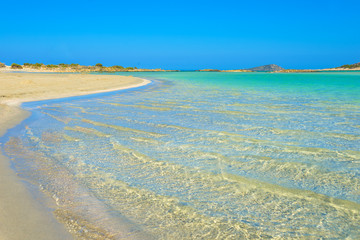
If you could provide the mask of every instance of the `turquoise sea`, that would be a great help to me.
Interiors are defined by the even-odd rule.
[[[360,239],[360,72],[290,73],[227,73],[205,72],[170,72],[166,73],[134,73],[128,74],[152,80],[151,84],[140,88],[82,97],[27,103],[22,107],[32,112],[32,116],[1,139],[3,149],[12,161],[12,166],[17,173],[56,202],[55,214],[78,238],[93,239],[218,239]]]

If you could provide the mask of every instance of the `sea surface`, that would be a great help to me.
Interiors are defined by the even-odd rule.
[[[22,104],[24,108],[32,111],[32,116],[1,139],[3,149],[12,161],[12,166],[22,178],[56,201],[55,214],[79,239],[295,239],[360,239],[360,72],[290,73],[227,73],[205,72],[169,72],[165,73],[135,73],[127,74],[150,79],[152,84],[139,88],[103,94]]]

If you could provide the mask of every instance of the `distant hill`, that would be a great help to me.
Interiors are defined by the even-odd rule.
[[[350,64],[339,66],[341,67],[337,67],[337,68],[352,69],[356,68],[360,68],[360,63],[354,63],[356,64],[352,64],[348,65]]]
[[[258,67],[250,68],[247,70],[256,71],[273,72],[278,71],[285,70],[285,69],[277,65],[273,64],[269,64],[269,65],[260,66]]]

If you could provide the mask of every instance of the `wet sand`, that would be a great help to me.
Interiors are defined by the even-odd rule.
[[[8,130],[20,123],[30,115],[30,113],[20,108],[22,102],[68,97],[103,92],[112,91],[141,86],[148,84],[150,81],[138,78],[112,75],[74,74],[44,74],[22,73],[0,73],[0,137],[4,135]],[[25,187],[23,181],[10,167],[9,159],[0,152],[0,240],[35,239],[72,239],[73,237],[67,231],[64,226],[57,221],[50,208],[52,203],[45,203],[34,198],[35,194]]]

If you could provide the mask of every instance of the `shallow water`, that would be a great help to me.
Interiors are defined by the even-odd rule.
[[[149,238],[154,239],[191,239],[302,238],[359,239],[360,233],[360,73],[271,74],[267,73],[212,73],[185,72],[181,73],[139,73],[135,75],[154,80],[151,85],[137,89],[95,96],[25,104],[24,108],[31,110],[34,115],[6,136],[4,150],[13,161],[13,166],[20,175],[37,185],[57,202],[56,214],[78,238],[95,239]]]

